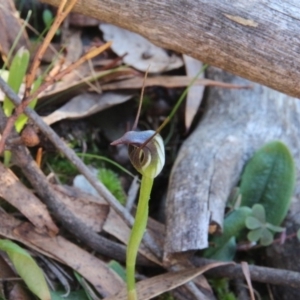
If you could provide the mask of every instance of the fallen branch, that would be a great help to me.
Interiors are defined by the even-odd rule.
[[[93,17],[105,22],[117,25],[140,34],[159,46],[189,55],[203,62],[223,69],[232,73],[262,84],[295,97],[300,97],[300,84],[299,86],[300,70],[299,43],[298,34],[300,30],[300,2],[293,0],[271,0],[267,1],[255,0],[248,1],[204,0],[180,0],[173,1],[167,0],[157,1],[129,0],[120,1],[116,0],[81,0],[76,3],[74,11]],[[56,6],[60,5],[60,0],[41,0]]]
[[[296,287],[298,288],[300,285],[300,273],[298,272],[280,269],[251,265],[249,265],[249,269],[251,277],[251,280],[259,282],[277,285]],[[205,273],[210,277],[221,278],[226,277],[231,279],[235,279],[244,278],[241,264],[236,264],[214,268]],[[216,261],[212,260],[196,257],[193,257],[192,260],[193,264],[198,267],[208,265]]]

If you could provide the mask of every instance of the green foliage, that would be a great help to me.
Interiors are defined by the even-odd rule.
[[[30,57],[29,51],[21,47],[17,52],[12,61],[10,66],[8,75],[7,79],[7,83],[12,89],[16,94],[18,94],[22,83],[24,80],[29,63]],[[5,115],[9,117],[12,113],[15,106],[6,95],[3,102],[3,108]],[[17,119],[15,123],[15,127],[17,132],[21,132],[24,126],[27,122],[28,118],[25,114],[21,114]],[[4,151],[4,164],[8,167],[11,157],[10,151]],[[41,78],[38,78],[34,83],[33,90],[36,90],[40,86],[41,82]],[[29,105],[29,107],[34,108],[38,99],[36,97]]]
[[[50,11],[52,10],[47,9],[46,8],[43,12],[42,16],[45,27],[44,31],[42,32],[48,31],[48,30],[51,26],[54,20],[54,16],[52,12]],[[59,28],[56,32],[56,35],[59,35],[61,32]]]
[[[54,18],[52,13],[49,9],[45,9],[43,12],[42,16],[43,20],[44,23],[46,28],[50,28],[53,22]]]
[[[10,66],[8,75],[7,82],[14,92],[18,94],[20,90],[21,85],[24,80],[28,66],[30,57],[29,51],[23,47],[19,49],[14,57]],[[6,116],[11,116],[13,109],[14,109],[14,105],[9,98],[5,96],[3,104],[3,109]],[[15,127],[18,133],[22,130],[28,119],[28,118],[25,114],[21,114],[18,118],[15,123]],[[33,83],[33,91],[35,91],[40,85],[42,81],[41,76]],[[36,97],[29,105],[29,107],[34,108],[38,99]]]
[[[62,156],[60,155],[55,155],[51,154],[50,156],[46,156],[46,160],[49,167],[50,171],[52,171],[57,175],[59,179],[62,183],[66,183],[70,182],[71,178],[73,178],[78,172],[75,166],[72,164]]]
[[[261,245],[266,246],[270,245],[273,241],[273,237],[275,232],[280,232],[284,231],[284,228],[276,226],[266,222],[266,215],[264,207],[260,204],[255,204],[252,209],[252,214],[246,218],[246,227],[250,230],[247,236],[249,241],[253,242],[257,242],[259,240]]]
[[[27,122],[28,118],[25,114],[21,114],[18,118],[15,123],[15,127],[17,132],[21,132],[21,131],[24,127]],[[36,91],[40,86],[42,82],[42,77],[38,77],[34,82],[33,84],[32,93]],[[35,98],[29,103],[28,107],[34,109],[37,103],[38,99],[39,98]]]
[[[235,295],[230,291],[229,287],[229,283],[228,279],[224,278],[220,279],[214,279],[210,281],[211,285],[215,292],[217,296],[217,299],[222,300],[235,300],[237,299]]]
[[[51,300],[89,300],[89,299],[86,294],[86,292],[82,289],[79,290],[68,293],[70,294],[66,296],[63,294],[66,292],[62,291],[51,291]]]
[[[125,204],[126,203],[126,199],[124,191],[121,183],[116,173],[109,169],[104,168],[100,168],[98,171],[98,178],[114,196],[119,200],[121,204]]]
[[[34,260],[29,254],[28,252],[15,243],[9,240],[2,239],[0,242],[0,249],[6,252],[14,266],[17,272],[24,281],[33,294],[35,294],[39,299],[44,300],[51,300],[50,292],[47,285],[43,272]]]
[[[24,79],[28,66],[30,57],[29,51],[26,49],[25,50],[22,46],[17,52],[13,59],[9,69],[9,73],[7,81],[7,84],[11,87],[14,92],[18,94],[19,91],[22,83]],[[3,104],[3,109],[6,116],[10,116],[11,115],[14,108],[14,104],[11,101],[7,96],[5,96]]]
[[[265,145],[257,151],[247,165],[241,179],[240,191],[242,195],[242,200],[241,205],[250,207],[259,202],[265,209],[267,222],[276,226],[280,225],[287,213],[294,188],[295,180],[295,168],[292,156],[288,148],[281,141],[274,141]]]
[[[124,268],[121,264],[114,260],[111,260],[108,265],[111,269],[115,271],[124,281],[125,283],[126,281],[126,272]]]
[[[224,261],[230,260],[234,257],[235,251],[235,238],[238,238],[245,227],[245,223],[246,217],[250,215],[252,211],[249,207],[241,207],[229,213],[226,217],[224,221],[223,234],[219,236],[213,236],[210,242],[214,245],[210,247],[204,251],[204,256],[208,258],[226,260]]]

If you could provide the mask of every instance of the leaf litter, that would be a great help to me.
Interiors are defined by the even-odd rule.
[[[83,44],[83,31],[61,27],[62,35],[69,36],[65,52],[54,52],[52,59],[53,63],[46,79],[51,81],[39,91],[38,110],[42,111],[50,104],[51,113],[43,118],[48,125],[67,119],[82,119],[127,101],[133,97],[133,91],[141,89],[143,82],[141,73],[148,69],[152,75],[146,80],[145,87],[154,87],[161,86],[167,88],[183,87],[188,85],[201,63],[190,58],[171,53],[154,45],[143,37],[109,24],[100,24],[104,39],[113,41],[111,48],[119,59],[111,58],[111,53],[107,52],[96,57],[86,58],[78,69],[72,68],[64,76],[59,77],[60,72],[79,59],[87,47]],[[119,293],[116,299],[126,299],[123,292],[124,282],[107,264],[107,260],[100,256],[92,254],[91,250],[66,234],[62,230],[58,233],[59,222],[53,219],[48,209],[34,193],[9,169],[0,164],[0,195],[22,215],[26,217],[26,220],[0,210],[0,236],[16,241],[25,246],[53,259],[79,273],[92,284],[96,291],[105,297]],[[86,224],[91,231],[110,236],[126,245],[131,228],[114,210],[109,207],[105,199],[81,192],[71,187],[63,187],[49,183],[49,187],[76,219]],[[138,282],[138,292],[142,299],[149,299],[184,284],[208,269],[222,265],[221,262],[202,268],[167,273]],[[188,94],[186,112],[186,128],[189,128],[202,98],[204,85],[218,85],[231,88],[244,88],[246,87],[228,85],[199,78]],[[164,225],[150,218],[148,222],[148,230],[151,236],[155,238],[162,249],[164,237]],[[39,54],[35,58],[34,72],[23,83],[20,90],[20,96],[27,92],[26,86],[30,86],[36,72],[43,72],[46,66],[38,66],[43,59]],[[140,255],[157,266],[163,266],[163,262],[151,252],[147,246],[143,244],[140,249]],[[5,38],[0,34],[0,51],[4,61],[7,57],[13,43],[7,44],[1,43],[5,40],[10,41],[14,40],[15,35]],[[97,26],[99,22],[73,15],[71,23],[83,28],[85,26]],[[0,11],[6,21],[8,15],[16,16],[17,12],[9,0],[4,3],[10,6],[10,11],[1,4]],[[21,32],[21,21],[15,18],[12,24],[14,30],[1,30],[6,34]],[[181,68],[185,62],[186,75],[167,75],[163,73]],[[23,32],[16,48],[30,44],[27,34]],[[53,24],[57,24],[66,15],[62,8],[64,4],[63,1]],[[89,49],[100,40],[89,40]],[[206,284],[200,283],[197,289],[206,288]],[[57,32],[57,27],[50,27],[53,33]],[[107,64],[113,65],[110,69],[104,70]],[[57,109],[51,108],[52,104],[61,106]],[[127,65],[121,66],[119,58]],[[38,297],[47,300],[48,295]],[[24,280],[29,279],[25,273]],[[17,257],[17,263],[22,261]],[[0,99],[5,97],[1,94]]]

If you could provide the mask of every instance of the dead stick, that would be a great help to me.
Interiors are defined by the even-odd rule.
[[[298,288],[300,285],[300,273],[293,271],[278,269],[260,266],[250,265],[249,268],[251,280],[270,284],[288,286]],[[210,270],[205,273],[209,276],[219,278],[226,277],[232,279],[244,278],[242,268],[240,264],[235,264],[233,265],[228,265],[225,267],[219,267]],[[192,260],[193,264],[198,267],[206,265],[216,261],[197,257],[193,257]]]
[[[61,151],[78,170],[82,174],[84,175],[89,182],[96,190],[109,204],[126,222],[128,225],[132,226],[133,222],[133,218],[131,215],[120,203],[95,176],[91,172],[88,168],[81,160],[72,149],[67,146],[60,138],[40,117],[37,113],[28,107],[26,107],[24,112],[33,122],[45,135],[56,147],[60,151]],[[4,80],[0,76],[0,88],[16,106],[20,105],[21,100],[15,92],[6,84]],[[162,254],[160,248],[154,246],[157,244],[153,242],[152,237],[146,232],[143,240],[149,249],[151,249],[159,258]]]
[[[5,128],[4,128],[0,142],[0,155],[4,151],[5,145],[6,140],[10,133],[19,115],[21,115],[32,100],[36,98],[40,93],[46,89],[55,82],[59,80],[74,69],[78,67],[87,60],[92,58],[96,56],[104,51],[110,47],[111,42],[109,42],[97,48],[94,47],[92,48],[78,60],[70,65],[65,69],[60,72],[55,76],[41,85],[37,90],[26,98],[21,104],[17,106],[13,115],[9,118]]]
[[[95,231],[85,224],[72,213],[65,204],[60,201],[46,177],[40,169],[26,148],[26,147],[20,145],[16,146],[12,146],[10,150],[12,151],[14,163],[18,166],[34,188],[37,193],[50,210],[53,215],[60,221],[64,228],[94,250],[101,254],[111,258],[116,259],[122,262],[125,262],[125,255],[126,247],[116,242],[110,240],[97,234]],[[2,109],[0,109],[0,127],[1,131],[5,127],[7,120],[6,116],[4,114]],[[154,264],[140,255],[138,260],[139,264],[147,266]],[[17,137],[16,132],[13,132],[13,137]]]
[[[60,3],[60,4],[55,18],[54,21],[41,45],[35,55],[29,71],[26,77],[25,91],[24,98],[26,98],[29,96],[31,88],[32,85],[36,75],[36,72],[39,66],[43,56],[57,30],[63,21],[72,9],[77,1],[78,0],[73,0],[69,1],[67,8],[66,5],[67,1],[65,0]]]

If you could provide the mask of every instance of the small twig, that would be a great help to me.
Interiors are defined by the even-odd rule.
[[[132,182],[128,191],[128,194],[126,204],[125,206],[128,211],[130,212],[134,204],[134,202],[137,196],[138,192],[140,186],[139,181],[137,176],[135,176]]]
[[[24,108],[28,106],[28,104],[42,92],[45,90],[55,82],[61,80],[62,78],[73,70],[79,67],[80,65],[98,55],[106,50],[111,46],[112,42],[108,42],[103,45],[99,47],[95,48],[95,47],[92,48],[75,62],[71,64],[63,70],[61,71],[51,78],[50,78],[45,82],[34,92],[25,99],[22,103],[22,104],[17,107],[16,108],[15,113],[17,116],[22,113],[23,113]]]
[[[54,131],[46,124],[44,122],[36,112],[28,107],[23,111],[32,121],[45,135],[56,147],[60,152],[64,154],[69,161],[77,168],[79,172],[85,176],[88,181],[96,190],[119,215],[125,220],[128,225],[132,226],[133,222],[133,218],[129,212],[123,207],[99,180],[95,176],[76,154],[72,149],[68,147]],[[0,87],[4,93],[8,96],[13,103],[17,106],[21,103],[21,100],[15,92],[6,84],[4,80],[0,76]],[[155,245],[157,244],[153,242],[153,238],[146,232],[143,240],[146,245],[150,249],[159,257],[161,257],[162,253],[161,249]]]
[[[252,265],[250,265],[249,270],[252,281],[267,283],[277,285],[288,286],[298,288],[300,285],[300,272],[272,268]],[[226,277],[230,279],[243,279],[244,275],[240,264],[236,264],[232,265],[228,265],[223,267],[218,267],[210,270],[204,273],[211,277],[221,278]],[[197,257],[194,257],[191,259],[196,267],[207,265],[216,261]]]
[[[42,84],[39,88],[25,99],[21,104],[16,107],[13,115],[9,118],[6,126],[2,133],[2,136],[0,142],[0,155],[4,150],[6,140],[10,133],[18,116],[24,113],[24,109],[28,106],[30,102],[38,96],[41,92],[45,90],[55,82],[63,78],[67,74],[79,66],[86,61],[94,57],[107,49],[111,46],[111,42],[109,42],[97,48],[92,48],[78,60],[70,65],[66,68],[47,81]]]
[[[52,25],[47,34],[41,45],[36,53],[29,71],[26,78],[25,91],[24,99],[25,99],[29,96],[31,89],[31,87],[34,81],[36,74],[37,70],[39,67],[44,54],[50,43],[55,34],[56,34],[57,30],[63,21],[72,9],[77,1],[78,0],[72,0],[68,1],[68,6],[66,6],[67,0],[60,1],[61,2],[57,12],[57,14]]]

